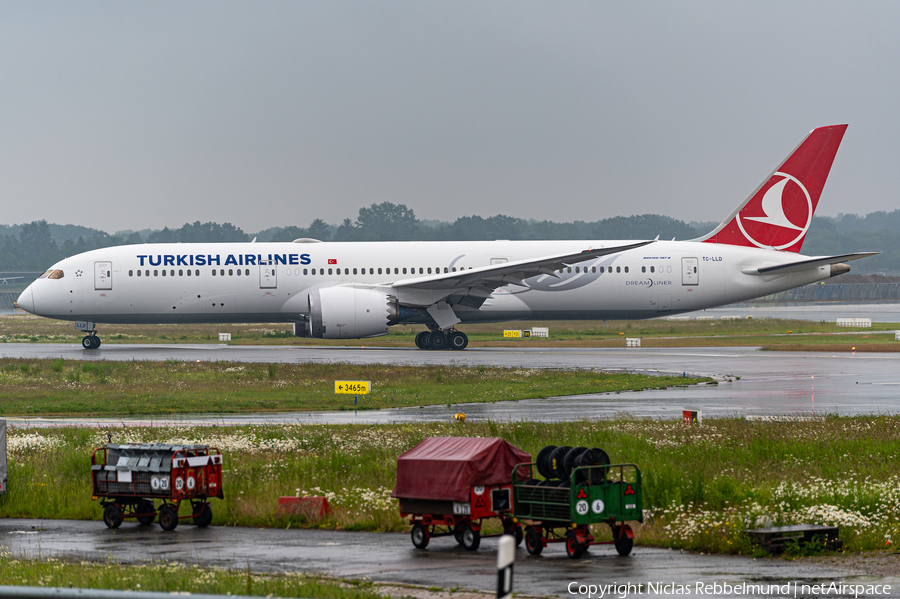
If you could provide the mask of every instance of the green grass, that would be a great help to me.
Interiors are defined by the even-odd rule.
[[[848,351],[853,345],[861,351],[900,351],[900,347],[887,332],[900,328],[897,323],[873,323],[871,329],[852,329],[837,327],[835,323],[761,318],[727,320],[676,320],[658,319],[631,321],[538,321],[484,324],[465,324],[458,327],[468,335],[471,347],[550,347],[561,345],[604,347],[624,346],[624,337],[641,337],[644,347],[701,346],[763,346],[785,350],[800,345],[817,349],[826,344],[833,344],[837,351]],[[218,332],[232,333],[232,344],[316,346],[413,346],[415,334],[425,329],[422,325],[393,326],[389,335],[372,339],[352,340],[301,339],[293,336],[289,323],[266,324],[188,325],[101,325],[98,330],[105,343],[218,343]],[[46,342],[79,344],[82,336],[71,322],[51,320],[33,316],[0,316],[0,342]],[[503,339],[503,329],[528,329],[534,326],[549,327],[551,338]]]
[[[614,461],[635,462],[643,472],[644,507],[648,512],[644,526],[637,526],[638,543],[708,552],[754,554],[754,550],[743,531],[751,527],[808,522],[839,525],[847,551],[879,549],[900,540],[900,476],[895,468],[900,451],[900,416],[868,416],[796,422],[753,422],[740,419],[708,419],[700,427],[685,427],[678,421],[625,420],[560,423],[423,423],[374,426],[301,425],[189,428],[139,428],[110,430],[113,441],[208,442],[221,448],[225,456],[225,500],[213,500],[214,525],[286,527],[311,526],[338,529],[381,531],[408,531],[389,495],[395,483],[396,457],[428,436],[499,436],[535,455],[545,444],[603,447]],[[10,430],[10,493],[0,499],[0,517],[100,519],[100,506],[90,498],[90,451],[108,439],[105,430],[73,429]],[[311,522],[300,516],[275,516],[278,495],[326,495],[335,511],[323,521]]]
[[[129,564],[125,568],[114,562],[101,564],[54,559],[15,558],[6,552],[0,552],[0,570],[3,574],[2,584],[16,586],[65,587],[180,593],[197,593],[316,598],[321,599],[382,599],[383,595],[369,583],[338,581],[296,573],[273,574],[254,573],[248,569],[236,570],[205,568],[174,563]]]
[[[234,413],[286,411],[377,409],[395,407],[514,400],[591,393],[607,393],[696,383],[702,379],[606,373],[582,370],[514,369],[444,365],[419,367],[413,366],[326,364],[259,364],[164,361],[160,362],[98,362],[0,359],[0,416],[27,415],[110,415],[114,416],[201,413]],[[371,380],[373,392],[360,396],[354,405],[355,395],[335,395],[334,380]]]

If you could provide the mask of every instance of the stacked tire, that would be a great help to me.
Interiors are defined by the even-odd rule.
[[[605,482],[610,462],[608,454],[600,448],[573,447],[567,446],[554,446],[550,445],[541,449],[535,460],[537,471],[545,479],[536,483],[539,486],[570,487],[572,471],[576,471],[575,484],[581,484],[587,482],[598,484]],[[589,470],[575,470],[591,466]]]

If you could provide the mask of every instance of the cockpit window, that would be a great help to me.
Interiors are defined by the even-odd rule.
[[[64,272],[61,270],[55,270],[46,278],[53,279],[60,279],[64,277]]]
[[[48,277],[53,271],[53,269],[49,269],[43,273],[38,279],[44,279]]]

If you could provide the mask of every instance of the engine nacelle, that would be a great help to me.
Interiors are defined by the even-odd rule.
[[[350,287],[330,287],[316,290],[309,294],[309,311],[308,336],[327,339],[340,339],[373,337],[387,334],[389,325],[397,322],[398,307],[386,293],[368,289],[358,289]]]

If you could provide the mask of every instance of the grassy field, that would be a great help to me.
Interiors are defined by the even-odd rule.
[[[286,527],[308,526],[371,531],[408,531],[408,525],[399,518],[396,501],[391,499],[397,456],[428,436],[500,436],[535,455],[545,444],[603,447],[614,461],[636,462],[643,471],[645,523],[636,527],[638,543],[708,552],[752,554],[756,551],[742,532],[749,527],[807,522],[839,525],[847,551],[882,549],[900,541],[900,476],[895,468],[900,450],[900,416],[830,417],[807,421],[760,422],[737,419],[707,419],[702,426],[685,427],[678,421],[626,420],[561,423],[445,423],[369,426],[293,425],[222,428],[139,428],[110,430],[113,442],[208,442],[225,452],[225,500],[213,500],[214,525]],[[94,429],[10,430],[10,494],[0,498],[0,517],[99,519],[102,511],[91,498],[89,460],[92,447],[106,442],[108,432]],[[321,522],[274,515],[277,496],[298,494],[327,496],[335,511]]]
[[[760,346],[772,349],[789,350],[802,346],[805,350],[848,351],[854,346],[859,351],[900,351],[900,342],[894,342],[890,332],[900,328],[897,323],[874,323],[871,329],[851,329],[837,327],[835,323],[757,318],[734,320],[672,320],[610,321],[608,325],[601,321],[580,321],[528,322],[462,325],[461,329],[470,337],[470,347],[552,347],[562,345],[598,347],[623,347],[625,337],[641,337],[643,347],[724,346]],[[314,346],[412,346],[416,332],[426,329],[422,326],[394,326],[389,335],[372,339],[340,341],[296,338],[287,323],[269,324],[207,325],[104,325],[98,329],[105,343],[218,343],[218,332],[232,333],[232,344],[256,344]],[[82,336],[71,322],[16,315],[0,317],[0,343],[31,342],[80,343]],[[550,327],[551,338],[503,339],[503,329],[527,329],[533,326]]]
[[[125,568],[115,563],[101,564],[53,559],[44,560],[14,557],[0,549],[0,570],[3,574],[2,584],[17,586],[62,587],[179,593],[197,593],[264,596],[299,597],[322,599],[380,599],[384,596],[370,584],[338,581],[295,573],[275,574],[261,574],[246,570],[230,570],[193,567],[175,563],[130,564]]]
[[[0,416],[27,415],[110,415],[114,416],[201,413],[238,413],[274,411],[359,410],[395,407],[514,400],[591,393],[608,393],[697,383],[707,379],[688,379],[579,370],[517,369],[481,367],[320,364],[255,364],[199,362],[98,362],[0,359]],[[368,395],[335,395],[334,380],[371,380],[373,391]]]

